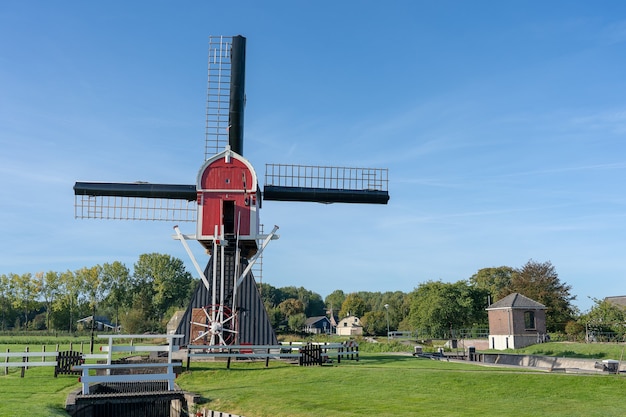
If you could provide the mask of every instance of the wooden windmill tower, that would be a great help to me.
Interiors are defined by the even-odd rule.
[[[251,271],[252,267],[270,241],[277,238],[277,226],[268,234],[261,234],[259,215],[262,200],[361,203],[386,204],[389,198],[387,187],[387,169],[375,169],[271,164],[266,166],[266,177],[263,192],[252,164],[243,155],[243,120],[245,100],[245,60],[246,40],[243,36],[225,37],[210,37],[205,161],[199,169],[195,185],[138,183],[77,182],[74,186],[75,200],[75,217],[105,219],[188,221],[196,223],[195,234],[182,234],[175,225],[175,238],[181,240],[201,279],[176,332],[186,335],[180,344],[201,343],[214,345],[241,344],[273,344],[277,341]],[[187,244],[187,240],[197,240],[210,256],[207,266],[201,270]]]

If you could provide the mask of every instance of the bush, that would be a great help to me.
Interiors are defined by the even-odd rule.
[[[577,341],[584,340],[585,334],[585,327],[580,323],[576,321],[569,321],[565,327],[565,332],[568,336],[568,340],[573,341]]]

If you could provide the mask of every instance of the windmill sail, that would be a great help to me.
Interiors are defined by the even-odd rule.
[[[362,168],[292,165],[277,164],[267,164],[265,173],[264,200],[330,203],[387,204],[389,199],[388,188],[388,170],[376,168]]]

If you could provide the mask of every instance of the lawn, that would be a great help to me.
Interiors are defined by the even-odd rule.
[[[229,371],[223,362],[193,362],[191,370],[179,376],[177,382],[182,388],[200,394],[207,408],[250,417],[367,416],[472,416],[495,415],[534,416],[540,415],[561,416],[623,416],[623,404],[619,401],[626,389],[626,377],[613,375],[583,375],[536,372],[530,370],[485,367],[472,364],[419,359],[406,354],[388,353],[361,353],[361,361],[348,361],[320,367],[300,367],[273,360],[266,369],[263,362],[234,362]],[[63,408],[68,392],[80,386],[75,376],[60,376],[54,379],[52,368],[30,368],[21,379],[18,368],[12,368],[7,376],[0,370],[0,416],[30,415],[37,416],[66,416]],[[10,345],[12,351],[18,351],[17,345]],[[0,345],[3,352],[8,345]]]
[[[342,361],[340,365],[304,368],[272,362],[267,370],[262,364],[235,363],[228,371],[223,363],[193,363],[191,371],[179,376],[178,382],[183,388],[201,394],[207,403],[207,408],[251,417],[366,416],[472,416],[495,415],[535,416],[540,415],[563,416],[612,416],[623,415],[623,405],[619,399],[626,388],[626,379],[620,376],[558,374],[512,369],[497,369],[464,363],[442,362],[395,354],[364,354],[359,362]]]
[[[580,343],[558,342],[547,343],[532,345],[522,349],[512,350],[509,352],[514,353],[533,355],[539,355],[578,358],[598,359],[596,360],[608,359],[621,360],[625,353],[626,344],[620,343]],[[502,351],[492,351],[494,352],[503,353]],[[505,353],[510,351],[504,351]]]

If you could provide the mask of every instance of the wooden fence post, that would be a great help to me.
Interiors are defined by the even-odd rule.
[[[7,355],[5,359],[5,363],[8,363],[9,361],[9,356]],[[5,367],[5,375],[9,374],[8,373],[8,367]],[[10,353],[10,348],[7,348],[7,353]]]
[[[25,374],[25,370],[27,369],[27,366],[22,366],[21,369],[21,378],[23,378]],[[24,363],[28,362],[28,356],[25,356],[22,358]],[[30,347],[26,346],[25,351],[27,353],[29,352],[29,348]]]

